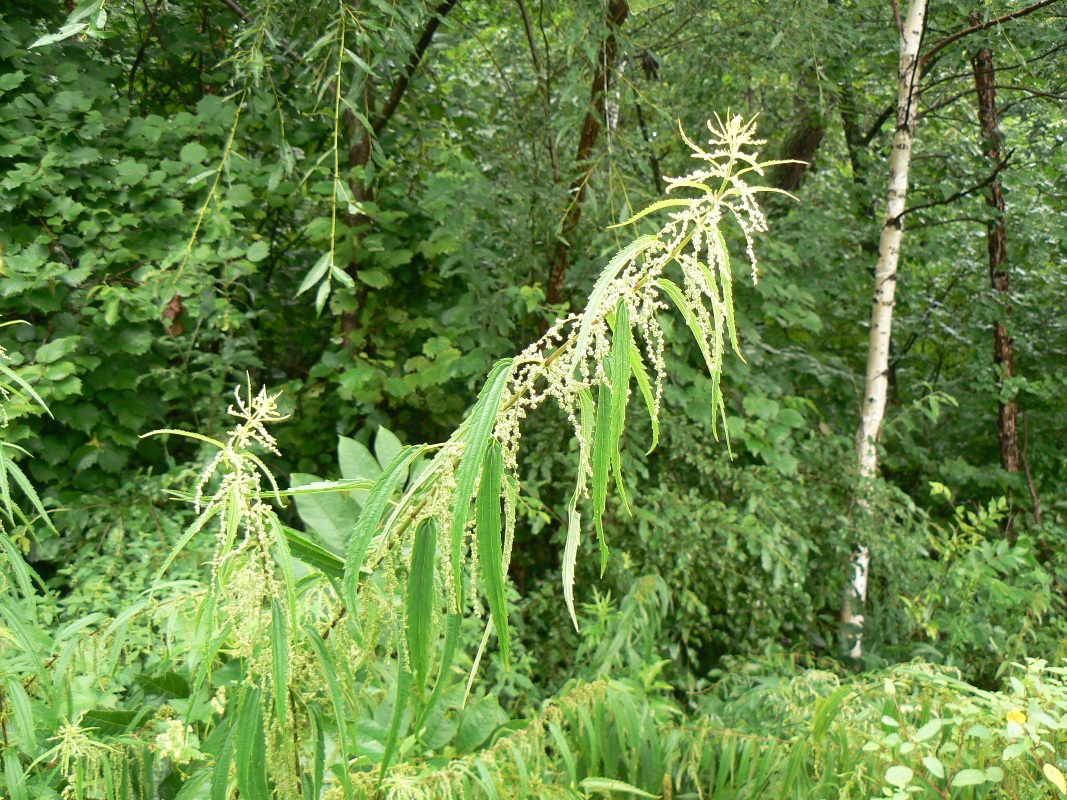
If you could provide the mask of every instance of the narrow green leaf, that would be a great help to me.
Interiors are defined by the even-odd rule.
[[[232,760],[235,733],[233,724],[228,717],[224,723],[227,728],[215,759],[212,772],[210,800],[227,800],[229,793],[229,777]]]
[[[384,751],[378,784],[380,785],[385,776],[397,746],[401,733],[401,728],[404,714],[407,709],[411,687],[411,675],[407,667],[403,646],[398,646],[396,695],[391,724]]]
[[[499,443],[493,440],[486,452],[477,497],[477,531],[479,563],[490,611],[497,631],[501,655],[505,670],[509,669],[510,640],[506,594],[506,576],[503,572],[500,511],[503,459]]]
[[[308,565],[315,567],[331,578],[340,579],[344,577],[345,562],[339,557],[317,543],[312,541],[300,532],[282,524],[281,529],[289,545],[290,550],[293,556]]]
[[[612,390],[605,382],[599,386],[596,411],[592,464],[592,497],[594,518],[601,555],[601,575],[607,569],[608,549],[603,527],[603,515],[606,509],[607,486],[612,465],[612,423],[611,419],[612,397]]]
[[[617,253],[600,275],[588,300],[579,330],[575,348],[580,357],[586,352],[593,325],[597,318],[602,301],[610,285],[624,268],[646,250],[658,243],[657,236],[645,235],[636,239]]]
[[[237,783],[242,797],[255,798],[269,798],[269,792],[266,771],[266,743],[263,723],[262,692],[258,687],[246,687],[239,705],[236,723],[235,753],[237,768]]]
[[[620,298],[615,317],[615,328],[612,341],[611,362],[612,403],[611,412],[611,459],[617,490],[627,514],[631,514],[626,496],[621,470],[621,452],[620,445],[625,426],[625,419],[628,400],[631,366],[630,359],[633,346],[628,305],[624,298]]]
[[[284,729],[286,724],[287,710],[288,705],[287,699],[289,672],[289,641],[288,628],[284,610],[279,600],[275,597],[272,601],[272,629],[271,633],[273,670],[272,679],[274,694],[275,710],[280,726]]]
[[[712,381],[712,391],[711,406],[725,418],[725,407],[719,386],[722,368],[722,361],[709,348],[707,339],[685,295],[677,285],[665,278],[661,278],[656,281],[658,287],[665,292],[682,314],[705,360],[709,375]],[[713,417],[713,433],[718,439],[717,422],[717,417]],[[713,318],[718,321],[718,317],[713,313]]]
[[[592,396],[588,388],[584,387],[579,390],[580,428],[580,460],[575,488],[568,510],[568,531],[562,567],[563,591],[568,610],[576,630],[579,628],[575,610],[573,592],[577,552],[581,541],[581,515],[578,511],[578,504],[585,491],[587,473],[590,461],[589,451],[590,443],[594,436],[594,418],[595,414]]]
[[[347,711],[333,659],[324,641],[315,629],[305,626],[305,638],[312,645],[323,671],[335,716],[337,741],[341,756],[342,768],[340,775],[345,797],[348,800],[353,797],[351,778],[348,768],[349,749],[347,723],[351,716]]]
[[[744,360],[738,343],[734,308],[731,258],[725,241],[720,231],[716,231],[722,259],[722,264],[719,275],[723,296],[723,302],[725,310],[731,345],[737,354]]]
[[[450,553],[457,608],[462,608],[462,554],[465,529],[470,515],[471,498],[480,472],[510,373],[512,359],[504,359],[495,364],[486,381],[470,416],[463,439],[465,447],[456,471],[456,487],[450,534]]]
[[[678,198],[671,198],[658,201],[650,205],[628,219],[624,222],[609,226],[609,229],[624,227],[634,223],[643,218],[664,208],[675,207],[691,207],[696,201],[692,199]]]
[[[657,446],[659,441],[659,424],[656,412],[655,400],[649,375],[639,348],[633,343],[630,357],[633,376],[644,400],[651,424],[653,437],[651,446],[645,455],[651,454]]]
[[[312,789],[311,798],[320,799],[324,780],[325,764],[325,736],[321,716],[317,709],[311,708],[311,714],[314,724],[314,744],[312,778]]]
[[[344,599],[348,608],[356,609],[356,596],[361,568],[371,541],[387,508],[394,491],[401,487],[410,463],[422,453],[423,447],[409,447],[398,452],[393,460],[376,482],[362,509],[354,530],[348,541],[344,571],[343,590]]]
[[[4,686],[7,696],[7,700],[12,710],[19,742],[26,755],[35,755],[36,745],[35,724],[29,697],[20,680],[12,676],[5,679]]]
[[[822,740],[840,709],[842,704],[852,691],[850,687],[841,686],[830,695],[817,701],[812,723],[812,739],[817,744]]]
[[[192,523],[187,528],[180,540],[170,552],[154,578],[154,582],[160,581],[167,570],[175,559],[188,544],[196,534],[200,532],[204,527],[218,512],[218,506],[211,506]]]
[[[21,468],[13,461],[9,459],[4,464],[4,470],[13,478],[38,514],[51,530],[55,531],[53,524],[34,487]]]
[[[597,792],[609,795],[616,793],[629,794],[645,798],[656,798],[657,796],[619,780],[604,778],[585,778],[579,784],[580,788],[587,793]]]
[[[407,642],[417,690],[421,696],[427,683],[430,663],[430,651],[433,635],[432,622],[436,596],[434,581],[434,567],[438,532],[436,520],[427,519],[420,524],[416,532],[412,553],[409,579],[406,586]]]
[[[454,659],[457,648],[462,617],[460,614],[449,614],[446,625],[446,633],[441,662],[436,683],[430,697],[422,709],[414,727],[415,733],[420,735],[427,719],[446,688],[447,679]]]

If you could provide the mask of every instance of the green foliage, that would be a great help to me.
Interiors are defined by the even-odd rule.
[[[887,155],[896,45],[890,4],[632,2],[609,24],[599,4],[388,3],[26,3],[0,14],[0,456],[0,795],[22,798],[569,797],[1055,797],[1067,791],[1062,771],[1064,502],[1063,198],[1062,29],[1052,8],[968,34],[927,64],[914,162],[879,480],[856,514],[852,443],[871,269]],[[993,321],[1005,319],[1007,299],[987,290],[985,177],[968,57],[981,45],[995,51],[1004,152],[1015,378],[998,381],[989,357]],[[861,540],[873,556],[862,665],[835,661],[847,565]],[[995,408],[1017,398],[1024,473],[999,467]],[[952,3],[935,8],[926,42],[1002,12]],[[724,99],[760,115],[775,161],[756,159],[752,129],[723,108]],[[795,192],[801,202],[755,204],[760,182]],[[675,138],[718,112],[709,143]],[[754,288],[743,275],[770,217]]]

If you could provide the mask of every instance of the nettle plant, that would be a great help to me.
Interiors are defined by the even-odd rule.
[[[658,201],[622,225],[634,224],[662,210],[668,220],[657,232],[640,236],[618,253],[602,273],[583,312],[562,318],[524,352],[494,365],[470,413],[446,443],[399,447],[379,474],[279,489],[256,449],[278,452],[267,425],[283,420],[275,395],[240,387],[229,413],[238,421],[226,442],[190,433],[216,449],[193,498],[200,515],[172,551],[163,570],[197,534],[213,526],[216,534],[210,585],[198,613],[191,699],[211,685],[220,689],[204,746],[214,760],[191,775],[190,793],[210,782],[212,798],[227,798],[235,787],[243,798],[362,796],[385,788],[403,795],[435,770],[442,753],[458,754],[482,744],[500,721],[499,710],[457,723],[442,712],[443,704],[461,711],[493,629],[505,668],[511,659],[506,584],[520,494],[519,465],[523,422],[550,398],[569,418],[578,444],[578,475],[570,503],[563,571],[565,601],[577,626],[572,587],[585,507],[590,505],[603,566],[610,553],[603,521],[612,476],[624,505],[621,444],[634,385],[652,422],[654,449],[666,369],[660,317],[673,303],[693,333],[713,380],[712,404],[725,423],[726,408],[719,383],[728,342],[738,348],[733,312],[732,266],[723,231],[730,219],[740,228],[755,281],[754,235],[768,227],[755,198],[766,189],[747,182],[773,162],[758,162],[754,124],[735,118],[710,122],[707,147],[686,139],[700,168],[668,183],[668,192],[691,195]],[[355,524],[338,550],[281,524],[272,503],[337,495],[360,508]],[[461,620],[470,613],[487,619],[465,689],[449,681],[459,645]],[[474,773],[483,782],[510,780],[485,761],[477,766],[439,773],[430,794],[449,795]],[[542,737],[528,736],[543,750],[559,746]],[[378,733],[368,739],[366,719]],[[603,694],[590,691],[590,704]]]

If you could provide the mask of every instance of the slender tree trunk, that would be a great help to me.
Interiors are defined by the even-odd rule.
[[[919,79],[919,49],[925,24],[927,0],[911,0],[904,21],[900,39],[899,84],[896,130],[892,148],[886,210],[880,237],[869,337],[869,346],[861,424],[856,438],[861,498],[869,482],[877,476],[878,464],[877,446],[885,410],[887,397],[891,329],[910,163],[915,130]],[[852,605],[860,606],[866,601],[870,558],[867,545],[861,545],[856,555],[853,578],[847,595],[842,618],[846,625],[853,626],[856,632],[850,655],[857,658],[862,656],[863,617]]]
[[[630,12],[627,0],[611,0],[608,7],[606,22],[608,31],[599,48],[590,95],[590,106],[584,118],[576,155],[578,174],[571,185],[571,201],[562,223],[561,230],[554,247],[546,294],[547,301],[551,304],[561,303],[564,298],[564,282],[570,267],[573,242],[582,213],[582,207],[592,169],[592,156],[605,111],[606,84],[615,69],[617,53],[617,43],[615,32],[624,22]]]
[[[999,174],[990,184],[986,200],[997,216],[988,224],[987,241],[991,287],[1002,297],[1003,316],[994,322],[994,361],[998,388],[1015,375],[1013,344],[1006,322],[1010,319],[1012,308],[1008,299],[1009,285],[1009,274],[1006,268],[1007,254],[1006,249],[1005,206]],[[994,166],[1001,164],[1002,152],[996,105],[995,75],[992,49],[983,48],[974,55],[972,62],[977,93],[980,123],[987,157]],[[1018,473],[1021,469],[1017,422],[1018,410],[1016,398],[1012,397],[1008,402],[998,401],[998,432],[1001,465],[1007,472]]]

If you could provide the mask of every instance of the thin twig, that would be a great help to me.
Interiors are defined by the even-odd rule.
[[[906,214],[926,208],[950,204],[987,186],[995,180],[1000,172],[1006,167],[1014,151],[1010,151],[986,178],[981,182],[964,190],[959,191],[940,201],[932,201],[907,208],[896,217],[894,222],[899,223]]]
[[[1022,17],[1051,4],[1059,0],[1040,0],[1040,1],[1022,9],[959,31],[943,39],[931,47],[920,59],[920,63],[924,65],[931,60],[933,56],[945,47],[966,36],[1001,24],[1008,21]]]

